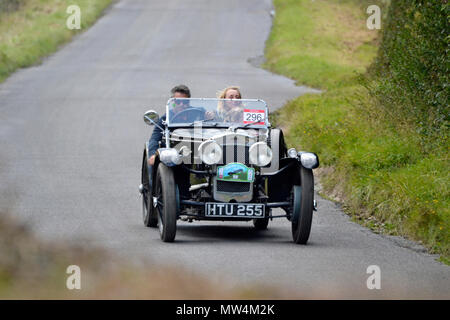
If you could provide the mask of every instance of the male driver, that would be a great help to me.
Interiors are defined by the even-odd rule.
[[[159,143],[162,141],[163,133],[160,128],[164,127],[163,123],[166,119],[166,113],[158,120],[158,126],[155,126],[153,132],[149,141],[149,156],[148,163],[150,166],[154,166],[155,156],[156,151],[159,147]],[[190,98],[191,96],[190,91],[188,87],[184,85],[179,85],[172,88],[171,93],[171,98]],[[173,106],[173,107],[170,111],[170,119],[173,119],[175,115],[189,108],[189,100],[175,100]],[[206,119],[213,119],[215,115],[213,111],[206,111],[202,108],[194,108],[197,109],[202,109],[204,113],[203,113],[202,117]],[[189,121],[189,114],[185,114],[182,118],[186,118],[182,120]]]
[[[163,133],[160,127],[163,128],[164,126],[162,122],[166,120],[166,113],[158,120],[158,126],[155,126],[152,134],[149,141],[149,150],[148,150],[150,158],[148,160],[148,165],[154,165],[155,158],[155,154],[158,148],[159,148],[159,144],[163,137]],[[171,93],[171,98],[190,98],[191,96],[190,91],[188,87],[184,85],[179,85],[172,88]],[[187,105],[182,103],[174,105],[176,106],[173,109],[173,115],[185,109],[186,109]],[[183,102],[183,100],[180,101]]]

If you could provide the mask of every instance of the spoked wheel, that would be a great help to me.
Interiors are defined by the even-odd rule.
[[[146,227],[157,227],[158,221],[156,211],[153,206],[153,202],[152,193],[150,189],[149,181],[148,166],[146,162],[146,157],[144,152],[144,158],[142,168],[142,184],[143,188],[142,193],[142,206],[143,222]]]
[[[293,239],[296,244],[306,244],[310,234],[313,212],[313,207],[314,187],[312,170],[301,167],[300,170],[301,186],[293,185],[293,206],[291,222],[292,224],[292,233]]]
[[[173,242],[176,234],[177,210],[176,186],[173,171],[162,163],[160,163],[157,170],[155,190],[155,196],[157,200],[156,209],[161,240],[165,242]]]

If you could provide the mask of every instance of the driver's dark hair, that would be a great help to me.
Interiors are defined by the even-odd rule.
[[[184,94],[189,98],[191,97],[190,89],[185,85],[181,85],[183,84],[175,86],[171,89],[171,93],[172,97],[174,96],[176,92],[178,92]]]

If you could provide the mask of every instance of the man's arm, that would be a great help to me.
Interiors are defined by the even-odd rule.
[[[150,156],[154,155],[159,147],[159,143],[162,139],[163,135],[163,131],[159,127],[163,128],[164,127],[163,122],[167,116],[163,115],[159,120],[158,122],[158,126],[155,126],[153,130],[152,134],[149,140],[149,152],[148,156],[150,157]]]

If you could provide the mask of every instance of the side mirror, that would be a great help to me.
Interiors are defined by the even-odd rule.
[[[143,117],[146,124],[151,125],[157,125],[157,123],[159,120],[159,115],[156,111],[152,110],[146,111]]]

